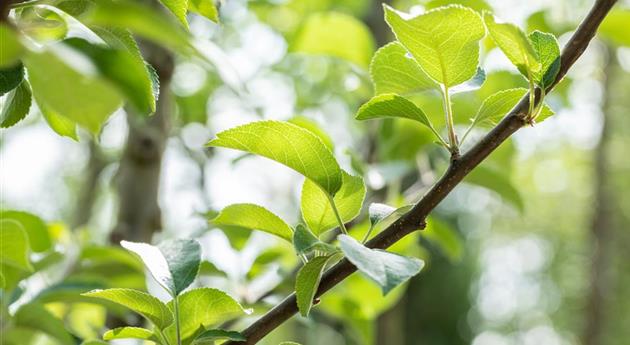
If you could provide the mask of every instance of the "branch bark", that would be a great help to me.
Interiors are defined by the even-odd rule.
[[[525,120],[529,105],[528,99],[529,95],[525,95],[509,114],[481,140],[465,154],[453,160],[443,176],[411,210],[368,242],[366,247],[383,249],[387,248],[408,234],[418,229],[424,228],[426,217],[463,179],[468,173],[478,165],[503,142],[519,129],[527,124]],[[561,57],[561,67],[555,82],[548,88],[547,93],[564,77],[569,69],[582,54],[595,34],[598,27],[617,0],[596,0],[593,6],[564,48]],[[255,344],[264,337],[287,320],[297,312],[296,298],[294,292],[247,328],[242,332],[248,341],[240,342],[228,341],[225,345],[248,344]],[[315,298],[319,297],[356,271],[356,267],[344,259],[327,271],[322,278]],[[539,102],[540,90],[536,90],[535,101]]]

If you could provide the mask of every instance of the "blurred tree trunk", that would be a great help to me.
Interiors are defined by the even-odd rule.
[[[119,199],[118,220],[111,237],[112,242],[116,243],[122,239],[134,241],[150,242],[153,234],[162,228],[161,213],[158,199],[160,182],[162,159],[169,133],[171,112],[173,111],[173,104],[169,89],[174,67],[173,55],[163,48],[149,42],[141,42],[141,47],[144,57],[155,69],[158,76],[160,91],[155,114],[147,118],[142,118],[128,112],[129,133],[115,181]]]
[[[609,175],[608,171],[609,165],[608,155],[611,138],[610,134],[611,130],[610,118],[613,76],[618,73],[614,50],[608,48],[606,52],[607,59],[604,71],[602,113],[602,126],[600,139],[594,151],[594,211],[591,222],[592,264],[590,270],[590,290],[587,297],[584,319],[584,328],[582,336],[582,345],[601,345],[606,315],[606,295],[609,288],[609,284],[607,272],[609,271],[613,228],[612,220],[614,213],[611,208],[613,202],[608,181]]]
[[[73,218],[71,225],[71,229],[76,229],[88,223],[91,218],[94,204],[96,199],[98,183],[99,178],[102,172],[109,163],[99,146],[94,140],[90,140],[88,144],[89,148],[89,157],[82,183],[77,200],[77,204],[75,206]]]

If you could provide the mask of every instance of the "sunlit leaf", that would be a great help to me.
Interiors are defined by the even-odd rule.
[[[0,22],[0,42],[2,42],[2,49],[0,49],[0,68],[6,68],[13,67],[19,60],[23,53],[25,49],[19,41],[17,35],[14,30],[5,24]]]
[[[295,116],[287,121],[291,123],[306,129],[310,131],[314,134],[318,136],[321,140],[328,148],[332,152],[334,152],[334,144],[332,140],[328,134],[318,126],[315,122],[308,118],[304,116]]]
[[[529,40],[520,28],[513,24],[509,23],[496,23],[494,18],[491,14],[487,13],[483,15],[485,23],[491,37],[497,45],[508,58],[526,78],[533,77],[534,74],[540,72],[541,66],[537,55]]]
[[[296,277],[295,290],[298,308],[302,316],[307,317],[312,306],[313,299],[318,288],[324,269],[332,256],[317,256],[308,261],[298,272]]]
[[[414,120],[430,128],[431,124],[425,113],[412,102],[405,98],[395,94],[388,93],[384,94],[381,94],[374,97],[360,107],[356,115],[356,120],[364,120],[387,117],[399,117]]]
[[[85,40],[76,38],[72,38],[64,41],[64,43],[79,51],[89,57],[99,71],[102,76],[118,88],[122,94],[126,96],[134,108],[141,113],[146,115],[155,111],[155,98],[153,93],[152,84],[147,68],[142,60],[137,59],[132,53],[125,49],[114,49],[106,46],[93,44]]]
[[[306,179],[302,187],[301,204],[302,217],[310,229],[318,236],[327,231],[339,226],[339,224],[331,205],[329,196],[311,181]],[[343,180],[343,184],[333,199],[338,210],[341,220],[345,223],[350,221],[358,215],[361,209],[365,195],[366,189],[362,178],[353,176],[342,170]]]
[[[188,8],[188,0],[160,0],[161,3],[170,10],[171,13],[186,27],[188,27],[188,24],[186,16]]]
[[[234,204],[226,207],[214,218],[209,222],[216,225],[227,225],[236,226],[253,230],[260,230],[275,235],[288,241],[292,241],[293,232],[290,227],[279,217],[264,207],[252,204]]]
[[[528,91],[526,88],[515,88],[513,89],[503,90],[493,94],[484,100],[481,106],[473,120],[473,125],[480,125],[491,126],[497,123],[513,108]],[[540,115],[539,122],[552,115],[553,111],[546,105],[544,105]]]
[[[121,327],[109,330],[103,334],[103,340],[128,339],[136,339],[149,340],[157,342],[157,339],[153,333],[153,332],[147,329],[138,327]]]
[[[385,6],[385,18],[397,38],[415,58],[425,72],[432,78],[448,87],[460,84],[470,79],[475,75],[479,61],[479,41],[485,34],[485,29],[479,14],[468,8],[460,6],[454,6],[442,7],[412,18],[387,6]]]
[[[59,135],[68,137],[74,140],[78,140],[77,129],[77,124],[73,121],[65,117],[54,111],[48,107],[42,102],[37,99],[37,95],[33,95],[33,96],[42,115],[52,130],[59,134]]]
[[[340,235],[338,239],[340,243],[342,250],[350,262],[356,266],[358,270],[381,287],[383,294],[386,294],[394,288],[420,272],[425,262],[415,258],[406,257],[380,250],[374,250],[366,247],[350,236],[344,235]]]
[[[85,127],[93,133],[98,133],[105,120],[123,103],[120,93],[110,84],[98,76],[87,75],[68,65],[68,58],[59,56],[61,49],[54,52],[50,50],[38,53],[31,53],[24,59],[33,91],[39,104]]]
[[[308,254],[312,251],[317,250],[326,253],[333,253],[339,250],[332,245],[321,241],[309,230],[302,224],[298,224],[293,235],[293,244],[297,254],[302,255]]]
[[[214,327],[232,319],[249,314],[250,310],[245,310],[238,302],[224,292],[213,288],[199,288],[188,291],[177,297],[179,302],[180,316],[180,327],[182,339],[187,339],[198,336],[206,329]],[[174,332],[175,325],[171,325],[167,332]],[[171,300],[168,305],[173,311],[173,304]]]
[[[425,73],[415,59],[411,56],[400,42],[392,42],[377,50],[372,59],[370,66],[370,74],[376,94],[391,93],[406,95],[428,90],[438,88],[438,84]]]
[[[157,246],[141,243],[122,241],[121,245],[139,256],[158,283],[164,287],[172,296],[178,295],[192,283],[198,272],[201,259],[201,248],[199,244],[196,240],[187,239],[166,240]]]
[[[533,31],[528,37],[535,52],[538,57],[541,64],[541,69],[533,74],[534,80],[540,87],[548,87],[553,83],[560,69],[560,51],[559,44],[554,35],[538,31]]]
[[[333,12],[319,13],[312,14],[306,18],[303,25],[299,30],[295,39],[291,46],[291,50],[295,52],[324,55],[331,56],[344,59],[364,68],[368,67],[374,48],[374,43],[369,30],[361,21],[351,16],[345,14]]]
[[[472,78],[461,84],[455,86],[449,89],[449,92],[452,94],[467,92],[478,90],[482,86],[486,79],[485,70],[478,66],[476,74]]]
[[[18,64],[12,67],[4,68],[0,69],[0,96],[1,96],[14,89],[21,83],[24,78],[24,68],[22,64]]]
[[[115,288],[117,289],[96,290],[81,294],[84,296],[92,297],[110,301],[125,307],[141,315],[154,324],[158,328],[163,329],[173,322],[173,315],[166,305],[156,298],[143,292],[136,290]]]
[[[29,260],[28,256],[30,249],[27,232],[19,222],[11,219],[0,219],[0,263],[7,265],[9,265],[22,270],[31,271],[33,268]]]
[[[192,12],[196,13],[214,22],[219,22],[219,14],[216,6],[213,0],[188,0],[188,9]]]
[[[48,230],[46,223],[42,219],[35,215],[27,212],[14,210],[5,210],[0,212],[0,219],[11,219],[20,223],[27,233],[31,250],[35,252],[42,252],[48,250],[52,246],[52,242]]]
[[[332,153],[315,134],[303,128],[287,122],[273,121],[260,121],[247,124],[223,131],[217,134],[217,138],[210,141],[207,146],[224,147],[231,148],[255,154],[269,158],[285,165],[297,171],[318,185],[330,195],[334,195],[342,185],[342,177],[341,170]]]
[[[6,128],[11,127],[26,117],[29,111],[31,104],[31,93],[30,86],[26,80],[23,80],[16,88],[9,92],[4,101],[2,109],[0,112],[0,128]]]

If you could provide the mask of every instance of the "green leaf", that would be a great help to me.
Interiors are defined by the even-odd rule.
[[[405,98],[396,94],[388,93],[377,95],[361,106],[358,111],[356,117],[357,120],[365,120],[386,117],[399,117],[414,120],[430,128],[432,127],[431,123],[423,111],[412,102]]]
[[[213,288],[199,288],[188,291],[177,297],[178,298],[180,313],[180,327],[182,339],[186,339],[200,335],[205,329],[214,327],[232,319],[249,314],[250,310],[245,310],[238,302],[224,292]],[[174,332],[175,325],[171,325],[166,332]],[[172,301],[168,305],[173,311],[173,303]]]
[[[464,180],[466,182],[478,185],[484,187],[497,193],[504,201],[509,203],[522,213],[525,207],[525,204],[517,188],[511,182],[508,175],[496,169],[492,169],[481,165],[471,171]]]
[[[400,42],[392,42],[377,50],[372,59],[370,66],[370,74],[375,90],[375,94],[392,93],[403,95],[407,95],[438,88],[436,82],[429,77],[422,69],[415,59],[411,56]]]
[[[178,20],[185,26],[183,27],[188,27],[188,24],[186,16],[188,8],[188,0],[160,0],[161,3],[172,12]]]
[[[157,343],[158,341],[153,332],[147,329],[138,327],[121,327],[112,329],[103,334],[103,339],[109,341],[109,340],[124,339],[135,339],[150,340]]]
[[[419,273],[425,262],[415,258],[406,257],[380,250],[374,250],[366,247],[350,236],[344,235],[340,235],[338,238],[343,252],[348,260],[357,267],[357,269],[370,279],[379,285],[384,295],[400,284],[403,283],[413,276]]]
[[[217,138],[210,141],[207,145],[210,146],[231,148],[255,154],[269,158],[285,165],[295,170],[305,176],[318,185],[330,195],[334,195],[341,188],[342,180],[341,170],[332,153],[315,134],[305,129],[290,123],[270,120],[254,122],[223,131],[217,134]]]
[[[197,240],[183,239],[165,241],[156,246],[144,243],[138,243],[125,241],[121,241],[121,246],[139,256],[158,283],[164,287],[172,296],[178,295],[193,282],[198,272],[201,259],[201,248]]]
[[[138,111],[143,114],[148,114],[155,111],[155,98],[153,93],[152,84],[147,68],[141,59],[136,58],[133,54],[126,49],[111,48],[103,45],[92,44],[85,40],[77,38],[71,38],[64,41],[64,43],[79,51],[89,58],[94,64],[102,76],[118,88],[120,92],[126,96],[132,106]]]
[[[205,331],[195,338],[192,345],[214,345],[216,340],[246,341],[247,340],[241,333],[234,331],[225,330],[221,329],[212,329]]]
[[[26,80],[23,80],[18,87],[9,92],[5,99],[0,115],[0,128],[9,128],[25,118],[29,111],[31,104],[31,93],[30,86]]]
[[[29,260],[28,256],[30,249],[27,232],[19,222],[11,219],[0,219],[0,263],[12,266],[19,269],[27,271],[32,271],[33,268]]]
[[[38,103],[85,127],[95,134],[98,133],[105,120],[121,105],[122,101],[120,94],[111,84],[99,77],[83,74],[68,65],[60,55],[60,48],[55,51],[46,51],[38,53],[29,53],[24,60],[29,73],[29,80]]]
[[[279,344],[280,345],[302,345],[296,342],[288,341],[286,341]]]
[[[95,290],[81,294],[84,296],[92,297],[110,301],[125,307],[141,315],[151,322],[161,330],[173,323],[173,315],[167,306],[155,297],[141,291],[132,289],[125,289],[115,288],[117,289]]]
[[[330,197],[314,183],[307,179],[302,186],[301,205],[302,217],[310,229],[318,236],[327,231],[339,226],[338,222],[333,209],[330,203]],[[362,178],[353,176],[342,170],[343,180],[343,184],[333,199],[339,213],[341,220],[345,223],[350,221],[358,215],[361,209],[365,195],[366,189]]]
[[[21,57],[25,49],[19,41],[17,36],[13,29],[4,23],[0,23],[0,42],[2,42],[2,49],[0,49],[0,68],[6,68],[13,67],[17,63]]]
[[[99,340],[87,340],[80,344],[83,345],[109,345],[109,343]]]
[[[371,227],[373,227],[380,223],[385,221],[391,218],[397,218],[401,216],[407,212],[414,206],[408,205],[397,208],[385,204],[377,203],[373,203],[369,205],[368,211]]]
[[[192,52],[190,37],[183,27],[167,15],[160,12],[153,8],[136,2],[128,1],[119,1],[101,0],[83,21],[88,24],[121,29],[127,29],[134,33],[171,49],[181,54],[188,55]]]
[[[295,289],[298,309],[303,317],[307,317],[312,306],[313,299],[318,288],[324,269],[332,256],[317,256],[312,259],[302,266],[298,272],[296,278]]]
[[[529,40],[520,28],[513,24],[507,23],[496,23],[494,17],[488,13],[484,13],[484,20],[490,35],[494,41],[507,57],[527,79],[534,76],[535,73],[539,73],[541,66],[537,55]]]
[[[219,23],[219,14],[217,9],[213,0],[188,0],[188,7],[189,11],[196,13],[214,22]]]
[[[466,7],[456,6],[442,7],[409,19],[405,19],[402,14],[388,6],[385,6],[385,16],[386,20],[398,39],[414,57],[421,67],[430,77],[448,87],[460,84],[472,78],[476,73],[479,60],[479,40],[485,36],[485,30],[482,20],[476,12]]]
[[[0,69],[0,96],[1,96],[14,89],[21,83],[24,78],[24,68],[22,64],[18,64],[12,67]]]
[[[19,222],[27,233],[31,250],[39,253],[47,250],[51,248],[52,244],[47,225],[42,219],[35,215],[27,212],[11,210],[0,211],[0,219],[10,219]]]
[[[349,15],[333,12],[324,12],[309,15],[302,26],[298,31],[295,39],[291,45],[290,50],[294,52],[332,56],[346,60],[364,68],[368,67],[374,48],[374,42],[369,30],[361,21]]]
[[[236,226],[253,230],[258,230],[266,232],[284,239],[290,242],[293,235],[291,228],[279,217],[264,207],[252,204],[234,204],[226,207],[213,219],[210,220],[210,223],[218,225],[227,225]]]
[[[338,249],[332,245],[321,241],[309,230],[302,224],[298,224],[295,231],[293,235],[293,243],[295,250],[298,255],[304,255],[308,254],[312,251],[317,250],[321,251],[325,253],[333,253],[338,251]]]
[[[73,121],[65,117],[54,111],[48,107],[42,102],[37,99],[37,95],[33,95],[34,98],[42,115],[50,127],[54,131],[59,135],[68,137],[74,140],[78,140],[77,129],[77,124]]]
[[[484,0],[431,0],[424,6],[427,10],[436,8],[444,6],[451,4],[457,4],[471,8],[478,12],[481,12],[485,10],[492,10],[491,6]]]
[[[65,345],[74,345],[75,342],[70,334],[65,329],[64,323],[59,319],[52,315],[43,305],[36,303],[28,303],[19,308],[14,317],[15,326],[20,327],[28,328],[42,332],[49,335],[58,341],[58,344]]]
[[[524,88],[513,88],[515,89],[502,90],[491,95],[484,100],[473,120],[473,125],[480,125],[491,126],[497,123],[524,97],[528,90]],[[540,117],[540,122],[554,113],[547,105],[544,105]]]
[[[537,31],[533,31],[528,37],[535,52],[538,57],[541,64],[541,69],[533,74],[534,80],[540,87],[548,87],[553,83],[560,69],[560,51],[559,44],[556,38],[553,34]]]

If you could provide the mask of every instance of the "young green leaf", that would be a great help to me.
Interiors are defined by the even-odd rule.
[[[27,232],[19,222],[11,219],[0,219],[0,263],[12,266],[19,269],[27,271],[32,271],[33,268],[28,257],[30,249]]]
[[[293,235],[293,244],[297,254],[302,255],[308,254],[314,250],[318,250],[327,253],[333,253],[338,251],[338,249],[332,245],[321,241],[309,230],[302,224],[298,224]]]
[[[287,121],[308,130],[319,137],[321,140],[331,152],[334,152],[334,144],[332,140],[328,134],[323,130],[312,120],[304,116],[295,116]]]
[[[385,204],[377,203],[373,203],[369,205],[368,211],[371,227],[373,227],[380,223],[389,219],[389,218],[396,217],[396,218],[401,216],[412,208],[412,205],[408,205],[397,208]]]
[[[412,102],[401,96],[390,93],[377,95],[361,106],[358,111],[356,117],[357,120],[365,120],[386,117],[399,117],[414,120],[430,128],[433,128],[425,113]]]
[[[81,294],[84,296],[97,298],[113,302],[129,309],[139,314],[155,325],[158,329],[163,329],[173,323],[173,315],[166,305],[156,298],[148,294],[138,290],[130,289],[125,289],[115,288],[117,289],[95,290]]]
[[[83,20],[86,24],[123,29],[127,29],[134,33],[171,49],[181,54],[188,55],[192,54],[191,41],[190,36],[185,29],[168,15],[148,6],[136,2],[124,1],[126,2],[116,1],[104,0],[99,2],[94,8]]]
[[[526,88],[515,88],[513,89],[503,90],[491,95],[484,100],[473,120],[473,126],[478,125],[484,125],[489,126],[497,123],[511,110],[528,91]],[[552,115],[553,111],[546,105],[544,105],[540,117],[544,119]]]
[[[392,42],[377,50],[372,59],[370,66],[370,74],[375,90],[375,94],[391,93],[403,95],[408,95],[432,89],[438,89],[438,85],[425,73],[415,59],[411,56],[400,42]]]
[[[28,114],[31,104],[31,93],[30,86],[26,80],[23,80],[16,88],[9,92],[5,99],[3,107],[0,113],[0,128],[7,128],[14,125],[23,119]]]
[[[331,205],[329,196],[311,181],[307,179],[302,186],[301,205],[302,217],[310,229],[318,236],[327,231],[337,227],[339,224],[334,211]],[[366,189],[362,178],[353,176],[342,170],[343,180],[343,184],[333,199],[339,213],[341,220],[345,223],[350,221],[358,215],[361,209],[365,195]]]
[[[255,154],[269,158],[290,167],[308,178],[332,196],[338,191],[342,183],[342,177],[341,170],[332,153],[315,134],[305,129],[290,123],[270,120],[250,123],[218,133],[216,138],[211,141],[206,145],[210,146],[231,148]]]
[[[27,212],[11,210],[0,211],[0,219],[10,219],[20,223],[27,233],[31,250],[38,253],[45,251],[51,248],[52,244],[47,225],[42,219],[35,215]]]
[[[181,338],[184,340],[198,336],[206,329],[211,328],[233,319],[250,313],[250,310],[246,310],[234,299],[222,291],[211,288],[199,288],[188,291],[177,297],[178,298],[180,313],[180,324]],[[167,334],[174,334],[175,330],[175,324],[166,329]],[[173,302],[171,301],[168,305],[171,310],[173,310]]]
[[[298,272],[296,278],[295,289],[298,309],[303,317],[307,317],[312,306],[313,299],[317,290],[324,270],[327,264],[330,260],[332,256],[317,256],[312,259],[302,266]]]
[[[344,235],[340,235],[338,238],[343,252],[348,260],[357,267],[357,269],[380,286],[384,295],[400,284],[403,283],[413,276],[419,273],[425,262],[415,258],[406,257],[380,250],[374,250],[366,247],[350,236]]]
[[[124,339],[134,339],[149,340],[158,343],[158,340],[155,336],[153,332],[147,329],[138,327],[120,327],[113,329],[109,330],[103,334],[103,339],[109,341],[109,340]]]
[[[112,48],[102,45],[93,44],[85,40],[77,38],[72,38],[62,41],[67,45],[79,51],[90,59],[102,76],[118,88],[121,93],[126,96],[132,106],[140,113],[146,115],[155,111],[155,99],[152,87],[152,83],[147,68],[142,60],[137,58],[126,49]]]
[[[188,0],[188,7],[189,11],[196,13],[214,22],[219,23],[219,14],[217,9],[213,0]]]
[[[188,0],[159,0],[165,7],[169,9],[172,14],[187,28],[188,24],[186,16],[188,8]]]
[[[33,95],[39,109],[43,117],[53,131],[62,136],[68,137],[74,140],[78,140],[77,129],[77,123],[65,117],[54,111],[48,107],[42,102],[38,100],[37,95]]]
[[[560,50],[558,42],[554,35],[538,31],[533,31],[528,37],[534,50],[538,57],[541,64],[541,69],[533,74],[534,80],[539,87],[548,87],[553,83],[560,69]]]
[[[195,338],[192,344],[195,345],[214,345],[216,341],[221,340],[229,340],[234,341],[243,342],[247,340],[244,335],[238,332],[220,329],[213,329],[205,331]]]
[[[2,49],[0,49],[0,68],[9,68],[15,66],[18,62],[23,53],[25,49],[24,48],[18,39],[17,35],[13,29],[4,23],[0,23],[0,42],[2,42]]]
[[[14,89],[21,83],[24,78],[24,68],[22,64],[18,64],[12,67],[0,69],[0,96],[1,96]]]
[[[121,241],[121,246],[139,256],[158,283],[164,287],[172,296],[178,295],[193,282],[197,274],[201,259],[201,249],[199,244],[196,240],[184,239],[179,239],[161,242],[158,246],[154,246],[144,243],[138,243],[125,241]]]
[[[226,207],[214,218],[208,221],[212,224],[236,226],[252,230],[258,230],[266,232],[291,242],[293,233],[289,225],[276,215],[264,207],[253,204],[234,204]]]
[[[442,7],[412,18],[406,19],[404,14],[398,12],[387,5],[384,10],[386,20],[399,41],[403,44],[429,76],[447,87],[458,85],[470,79],[475,75],[479,61],[479,40],[485,36],[485,29],[479,14],[468,8],[460,6],[454,6]]]
[[[29,53],[24,60],[29,74],[29,80],[38,103],[89,129],[94,134],[98,133],[105,120],[123,103],[120,93],[109,83],[100,77],[83,74],[66,64],[65,60],[51,50],[39,53]]]
[[[484,13],[484,19],[485,23],[491,37],[498,46],[508,58],[527,79],[540,72],[541,66],[537,55],[529,40],[520,28],[513,24],[507,23],[496,23],[494,17],[488,13]]]
[[[323,55],[335,57],[346,60],[364,68],[368,67],[374,48],[374,43],[369,30],[364,23],[356,18],[346,14],[331,12],[324,12],[312,14],[307,17],[291,45],[290,50],[294,52]]]

